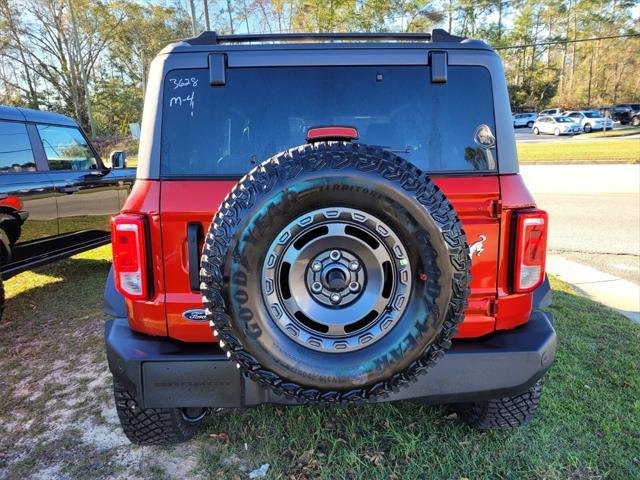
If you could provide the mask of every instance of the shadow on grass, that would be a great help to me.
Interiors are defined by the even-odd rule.
[[[67,328],[69,319],[100,313],[102,306],[102,293],[109,268],[111,263],[107,246],[31,271],[24,272],[6,281],[5,286],[7,298],[3,317],[0,321],[3,330],[8,329],[14,332],[24,329],[38,330],[38,325],[46,325],[50,328]]]

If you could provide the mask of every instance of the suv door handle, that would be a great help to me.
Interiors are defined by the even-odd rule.
[[[200,265],[199,246],[203,233],[201,223],[189,223],[187,226],[187,240],[189,283],[192,291],[200,291],[200,279],[199,275]]]
[[[67,187],[63,187],[59,190],[63,193],[70,194],[77,192],[80,188],[76,186],[68,186]]]

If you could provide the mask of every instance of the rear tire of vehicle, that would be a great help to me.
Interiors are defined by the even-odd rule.
[[[554,135],[556,136],[560,136],[560,130],[556,128],[554,131]]]
[[[590,133],[592,130],[592,128],[591,124],[588,123],[584,125],[583,130],[586,133]]]
[[[142,445],[167,445],[185,442],[191,439],[196,433],[201,422],[208,410],[203,408],[195,412],[189,412],[190,409],[168,408],[156,408],[140,409],[133,395],[127,390],[123,384],[114,378],[113,383],[114,397],[117,413],[124,433],[132,443]]]
[[[534,416],[538,408],[543,386],[543,379],[540,379],[525,392],[514,396],[492,400],[469,403],[455,406],[461,420],[470,426],[479,430],[500,429],[511,429],[519,427],[529,422]]]
[[[536,127],[534,128],[533,129],[533,134],[535,135],[539,135],[540,133],[539,129]]]
[[[0,227],[0,269],[8,262],[11,255],[11,244],[9,239],[5,231]],[[5,301],[5,295],[4,286],[1,274],[0,275],[0,319],[2,319],[4,309]]]
[[[2,239],[7,241],[8,248],[11,248],[18,240],[21,234],[21,226],[17,217],[7,214],[0,214],[0,232],[3,232],[6,237]]]
[[[527,121],[527,126],[528,128],[532,128],[534,124],[534,122],[533,121],[529,121],[528,123]]]
[[[1,275],[0,277],[0,321],[2,318],[4,309],[5,301],[5,293],[3,281]]]
[[[631,119],[631,124],[634,126],[640,126],[640,116],[635,116],[637,117],[633,117],[632,121]]]

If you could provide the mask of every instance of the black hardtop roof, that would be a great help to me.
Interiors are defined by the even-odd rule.
[[[430,33],[414,33],[410,32],[394,33],[385,32],[375,33],[356,32],[338,33],[281,33],[220,35],[213,31],[205,31],[195,37],[171,44],[160,53],[175,53],[200,51],[262,49],[279,49],[302,48],[313,50],[317,50],[329,48],[408,48],[453,49],[492,50],[490,46],[481,40],[471,40],[450,34],[443,29],[435,29]]]
[[[9,120],[23,122],[28,122],[78,127],[77,123],[72,119],[64,115],[57,113],[10,106],[4,106],[0,105],[0,120]]]

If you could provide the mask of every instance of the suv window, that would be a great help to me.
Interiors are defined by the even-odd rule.
[[[81,132],[76,127],[69,127],[46,125],[38,125],[38,129],[49,165],[50,170],[72,170],[76,171],[89,170],[94,170],[98,168],[98,163],[90,147]]]
[[[240,177],[258,163],[281,151],[305,143],[306,131],[311,127],[334,125],[354,126],[358,129],[360,142],[389,148],[427,172],[489,170],[486,154],[474,142],[474,133],[479,125],[486,124],[495,132],[490,72],[481,67],[449,66],[447,84],[430,83],[430,68],[425,66],[329,66],[314,67],[229,68],[226,72],[226,86],[210,87],[207,69],[178,70],[170,71],[165,80],[162,135],[161,171],[163,176],[215,175]]]
[[[26,126],[25,124],[21,123],[5,121],[0,121],[0,173],[11,173],[29,171],[36,171],[36,166]]]

